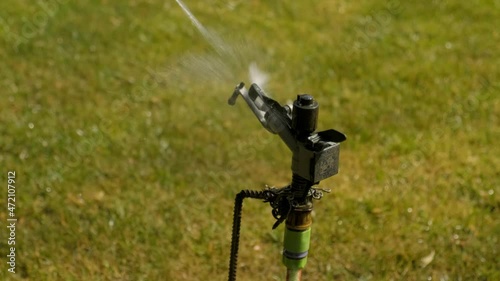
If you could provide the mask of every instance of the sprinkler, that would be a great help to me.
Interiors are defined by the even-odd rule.
[[[272,214],[276,221],[272,228],[274,229],[285,221],[284,244],[282,260],[287,269],[286,280],[301,280],[302,269],[306,266],[310,240],[312,219],[313,199],[319,200],[327,190],[313,187],[321,181],[338,173],[340,143],[346,140],[345,135],[335,130],[331,129],[315,133],[319,109],[319,103],[310,95],[306,94],[298,95],[292,106],[288,105],[282,106],[276,101],[268,97],[257,84],[252,84],[247,91],[243,82],[237,85],[228,101],[229,105],[234,105],[237,98],[241,95],[264,128],[274,134],[278,134],[292,152],[292,179],[290,184],[282,188],[268,187],[261,191],[243,190],[236,195],[233,220],[233,226],[228,281],[236,281],[237,258],[238,252],[243,198],[253,198],[262,200],[269,203],[272,208]]]

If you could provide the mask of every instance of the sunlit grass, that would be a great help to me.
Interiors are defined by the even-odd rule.
[[[242,101],[232,108],[225,103],[236,83],[247,80],[246,66],[254,60],[271,77],[265,88],[281,104],[306,91],[320,101],[319,129],[336,128],[349,136],[341,149],[341,173],[320,185],[333,188],[333,192],[316,203],[310,257],[303,278],[309,280],[500,280],[499,262],[500,154],[500,92],[499,1],[432,1],[428,3],[409,3],[401,1],[296,1],[284,4],[215,1],[205,2],[186,1],[199,20],[234,45],[246,44],[241,65],[227,76],[215,78],[182,63],[189,55],[218,58],[173,1],[86,1],[79,3],[53,1],[49,15],[42,6],[26,1],[0,4],[0,85],[2,89],[0,153],[1,178],[4,184],[7,170],[17,170],[18,184],[17,273],[13,276],[2,266],[0,280],[220,280],[226,279],[234,195],[242,188],[261,189],[265,184],[281,186],[290,180],[290,153],[277,137],[265,132]],[[244,206],[238,280],[285,280],[281,257],[282,228],[272,231],[273,220],[268,204],[246,201]],[[7,242],[2,238],[0,251],[5,262]],[[6,212],[1,211],[0,220],[6,222]]]

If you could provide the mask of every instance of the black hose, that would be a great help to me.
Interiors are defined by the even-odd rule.
[[[243,199],[245,198],[266,199],[266,194],[264,191],[242,190],[236,195],[234,208],[233,219],[232,237],[230,259],[228,281],[236,281],[237,262],[239,245],[240,231],[241,219]]]

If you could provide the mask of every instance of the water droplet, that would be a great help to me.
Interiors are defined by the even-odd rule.
[[[161,140],[160,142],[160,146],[162,150],[167,150],[165,149],[169,148],[169,142],[164,140]]]
[[[34,128],[34,124],[30,122],[28,125],[29,128],[32,129]]]
[[[41,106],[38,104],[34,104],[36,105],[32,106],[32,113],[36,114],[37,113],[41,110]]]
[[[139,40],[143,42],[147,42],[148,40],[147,36],[145,34],[141,33],[139,35]]]
[[[29,156],[27,151],[25,150],[24,150],[20,153],[19,157],[22,161],[23,160],[27,158],[29,157],[27,156]]]
[[[440,277],[440,281],[448,281],[449,279],[448,275],[443,275],[445,276]]]
[[[341,4],[340,5],[338,9],[338,13],[343,14],[345,13],[346,9],[345,5]]]
[[[236,7],[238,3],[230,2],[227,4],[227,8],[230,10],[234,10]]]

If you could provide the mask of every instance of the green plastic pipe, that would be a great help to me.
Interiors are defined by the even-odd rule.
[[[310,244],[311,229],[310,227],[302,231],[292,230],[288,228],[285,228],[284,241],[283,259],[283,263],[287,268],[287,280],[294,281],[299,281],[301,278],[301,273],[307,262],[307,257]]]

